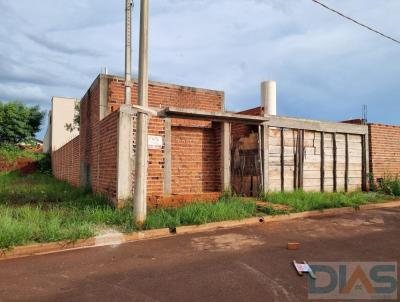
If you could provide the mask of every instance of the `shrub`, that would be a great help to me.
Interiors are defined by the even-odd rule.
[[[381,183],[380,186],[381,186],[381,190],[386,194],[388,194],[394,196],[400,196],[400,177],[398,176],[394,177],[392,177],[384,178]]]
[[[51,158],[49,154],[44,154],[42,158],[37,161],[37,163],[38,171],[43,174],[50,175],[52,174]]]

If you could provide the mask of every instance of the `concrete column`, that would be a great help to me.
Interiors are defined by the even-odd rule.
[[[108,114],[108,88],[108,78],[106,75],[102,74],[100,76],[100,86],[99,109],[99,117],[100,121],[105,118]]]
[[[141,224],[145,221],[147,213],[147,180],[148,158],[148,131],[149,117],[147,114],[139,112],[137,119],[137,133],[136,137],[137,141],[135,176],[134,209],[135,219],[136,223]],[[140,25],[139,65],[138,96],[138,105],[147,108],[148,106],[148,45],[149,23],[149,0],[141,0]]]
[[[164,196],[168,196],[172,194],[172,155],[171,151],[172,145],[171,139],[172,141],[172,131],[171,118],[166,118],[165,121],[165,148],[164,153],[165,151],[164,158]]]
[[[364,191],[368,191],[369,189],[369,168],[370,170],[369,163],[369,134],[365,134],[367,135],[362,135],[362,190]]]
[[[277,86],[275,81],[265,81],[261,83],[261,106],[264,107],[264,115],[276,115],[277,113],[277,104],[276,106],[277,99]]]
[[[261,135],[262,135],[261,139],[262,149],[262,166],[263,172],[262,187],[264,194],[268,193],[269,189],[269,127],[267,123],[264,123],[261,128],[262,128]]]
[[[276,92],[276,81],[265,81],[261,83],[261,105],[264,109],[263,115],[265,116],[277,114],[277,108],[276,103],[277,99]],[[263,171],[262,188],[264,194],[268,193],[269,189],[269,128],[268,123],[264,123],[262,126],[261,142],[262,146],[262,165]]]
[[[370,175],[371,171],[370,162],[370,148],[369,131],[368,134],[365,135],[365,147],[366,145],[365,152],[365,164],[366,182],[366,191],[369,191],[370,189]]]
[[[124,205],[125,201],[132,198],[132,184],[133,180],[132,176],[133,168],[133,160],[132,156],[133,150],[133,123],[131,107],[130,105],[121,105],[119,113],[118,127],[117,160],[117,194],[116,198],[119,206]]]
[[[223,122],[221,125],[221,136],[222,134],[221,141],[221,151],[222,173],[222,191],[230,191],[231,189],[231,152],[230,148],[231,140],[231,124],[227,122]]]

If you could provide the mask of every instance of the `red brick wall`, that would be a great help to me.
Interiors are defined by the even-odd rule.
[[[98,129],[95,142],[96,146],[96,150],[93,154],[92,169],[91,168],[92,184],[92,188],[94,192],[102,193],[113,198],[116,197],[117,183],[117,155],[118,151],[117,146],[119,112],[113,112],[98,123]]]
[[[147,184],[148,196],[162,196],[164,190],[163,186],[164,182],[164,169],[165,151],[164,147],[160,150],[149,150],[149,156],[148,171]],[[165,131],[164,120],[159,118],[151,118],[149,125],[149,135],[162,136],[164,142],[165,135]]]
[[[178,119],[172,119],[172,157],[172,194],[184,194],[220,191],[220,166],[219,159],[220,149],[218,129],[211,129],[213,123],[205,121]],[[187,108],[214,111],[222,111],[224,102],[224,93],[215,91],[151,82],[149,86],[149,106],[158,108],[172,106],[182,108]],[[148,187],[148,196],[163,196],[165,149],[160,150],[149,150]],[[124,101],[124,80],[117,77],[110,77],[108,81],[109,96],[108,107],[109,112],[117,110]],[[153,135],[165,137],[164,120],[157,118],[151,118],[149,125],[149,135]],[[137,104],[137,82],[134,82],[132,89],[132,103]],[[194,156],[203,158],[204,165],[193,164]],[[193,143],[188,144],[186,138],[179,139],[180,135],[193,136]],[[186,153],[174,158],[176,149],[179,154]]]
[[[97,156],[99,147],[97,143],[98,138],[99,124],[98,126],[100,111],[99,105],[100,85],[100,79],[98,76],[81,101],[81,117],[80,132],[81,142],[80,140],[82,158],[81,159],[81,169],[87,171],[88,179],[81,179],[81,185],[92,185],[92,176],[97,174]]]
[[[66,181],[75,186],[78,186],[80,181],[79,177],[80,157],[80,137],[78,136],[56,151],[52,153],[52,166],[53,174],[57,179],[61,180]]]
[[[400,175],[400,126],[393,126],[377,124],[369,124],[370,160],[370,170],[375,179],[387,176],[395,176]]]
[[[222,92],[174,85],[150,82],[149,87],[149,106],[158,108],[171,106],[183,108],[199,109],[213,111],[223,111],[224,94]],[[124,103],[124,79],[117,77],[109,77],[109,111],[115,111],[120,105]],[[137,104],[137,90],[138,86],[135,80],[132,87],[132,104]]]
[[[172,194],[192,194],[210,192],[217,192],[221,191],[220,168],[220,132],[219,128],[203,128],[173,127],[172,136]]]

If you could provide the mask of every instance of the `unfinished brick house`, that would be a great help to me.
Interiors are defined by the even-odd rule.
[[[255,195],[260,192],[297,189],[334,191],[366,189],[368,168],[368,127],[363,125],[324,122],[273,116],[261,107],[239,113],[224,112],[224,92],[153,82],[149,83],[149,106],[158,113],[149,120],[149,161],[147,181],[148,205],[155,206],[197,200],[214,200],[225,190],[231,189],[243,195]],[[53,173],[58,178],[69,182],[74,185],[89,186],[96,192],[107,195],[119,206],[132,196],[135,153],[136,108],[124,104],[124,78],[107,75],[99,75],[81,101],[81,124],[80,135],[52,154]],[[132,106],[137,102],[137,81],[132,86]]]

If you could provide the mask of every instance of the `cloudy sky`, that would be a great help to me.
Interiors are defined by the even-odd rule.
[[[150,73],[153,80],[226,91],[227,110],[238,110],[258,106],[260,97],[259,87],[261,80],[272,79],[278,81],[278,114],[319,119],[338,120],[360,117],[362,104],[368,104],[370,121],[395,124],[400,124],[400,44],[396,44],[343,19],[308,0],[150,0],[151,15],[150,26]],[[19,100],[31,104],[39,104],[44,110],[48,110],[52,95],[81,98],[104,65],[113,74],[122,75],[124,63],[124,0],[0,0],[0,101]],[[323,0],[329,5],[400,40],[400,0]],[[136,74],[139,1],[135,0],[134,49],[134,71]]]

